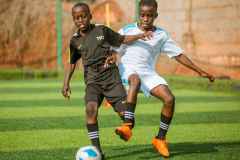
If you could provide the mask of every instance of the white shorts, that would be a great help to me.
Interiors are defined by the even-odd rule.
[[[159,76],[159,75],[153,68],[149,67],[142,67],[127,65],[123,65],[122,63],[118,65],[122,81],[124,85],[128,85],[128,80],[129,76],[133,74],[137,74],[139,77],[141,81],[141,89],[146,96],[150,96],[150,91],[154,88],[159,85],[168,85],[166,81],[163,77]]]

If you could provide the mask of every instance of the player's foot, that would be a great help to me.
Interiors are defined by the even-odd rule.
[[[117,112],[122,121],[124,121],[124,112]],[[133,118],[130,126],[130,129],[133,129],[135,124],[135,118]]]
[[[103,103],[105,108],[110,108],[112,106],[105,98]]]
[[[154,138],[152,141],[152,144],[155,150],[156,149],[159,153],[159,154],[163,156],[164,157],[169,157],[170,154],[169,153],[168,146],[166,141],[164,138],[163,140],[158,138]]]
[[[132,136],[131,125],[133,124],[129,123],[123,123],[122,125],[116,128],[115,133],[120,136],[120,138],[124,140],[124,141],[128,141],[131,137]]]

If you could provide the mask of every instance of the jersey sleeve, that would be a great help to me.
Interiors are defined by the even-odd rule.
[[[81,53],[80,55],[75,47],[74,49],[74,47],[70,42],[69,51],[69,63],[71,64],[75,64],[81,57]]]
[[[112,47],[112,51],[113,50],[121,55],[123,55],[124,51],[125,51],[126,45],[124,44],[119,45],[121,46],[116,47]],[[121,35],[124,35],[123,29],[121,29],[117,32]]]
[[[118,32],[120,35],[124,35],[124,31],[122,27]]]
[[[107,27],[104,27],[104,35],[106,39],[106,40],[111,46],[118,47],[121,45],[124,39],[124,36],[118,33]]]
[[[166,54],[171,58],[172,58],[179,55],[183,53],[183,51],[177,44],[173,39],[168,36],[167,37],[164,42],[161,48],[161,52],[165,53]]]

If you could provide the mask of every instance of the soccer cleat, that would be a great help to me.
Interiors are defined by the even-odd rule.
[[[105,108],[108,108],[112,107],[112,106],[109,101],[108,102],[105,98],[103,104]]]
[[[164,157],[169,157],[170,154],[169,153],[168,147],[167,143],[165,139],[163,140],[156,138],[155,137],[152,141],[152,144],[155,150],[156,149],[159,153],[159,154],[163,156]]]
[[[131,123],[129,123],[130,130],[131,129],[133,129],[135,124],[135,118],[133,118]],[[124,121],[124,113],[122,112],[117,112],[121,120]]]
[[[128,141],[131,137],[132,136],[132,132],[130,126],[133,124],[129,123],[123,123],[121,126],[116,128],[115,133],[120,136],[120,138],[124,140],[124,141]]]

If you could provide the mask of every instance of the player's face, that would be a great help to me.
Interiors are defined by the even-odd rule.
[[[84,31],[87,30],[90,23],[91,18],[91,14],[90,14],[88,9],[87,8],[83,6],[78,6],[80,7],[76,7],[72,9],[72,14],[73,20],[76,26],[80,31]]]
[[[157,16],[157,11],[155,7],[151,6],[148,6],[144,5],[140,7],[139,22],[141,28],[145,30],[151,29],[153,26],[154,21]]]

